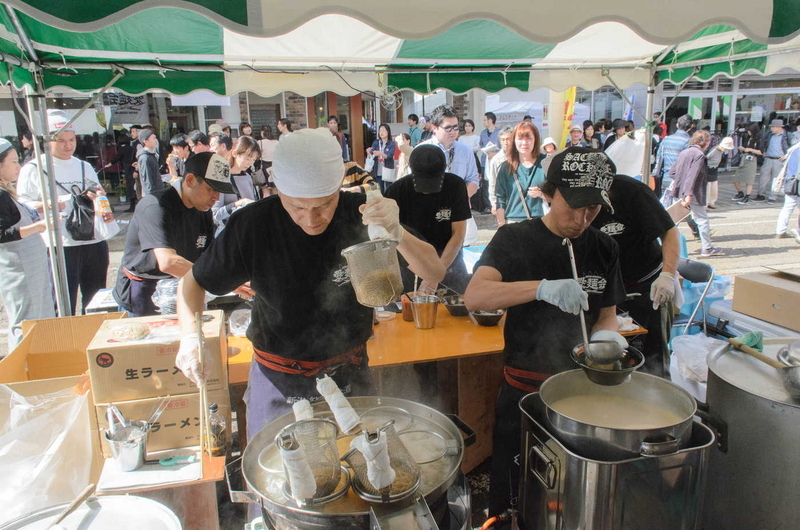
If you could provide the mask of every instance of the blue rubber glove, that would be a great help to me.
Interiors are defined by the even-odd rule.
[[[624,349],[628,347],[629,345],[626,339],[622,335],[617,332],[609,330],[599,330],[592,335],[590,341],[611,341],[616,342]]]
[[[581,307],[585,311],[589,310],[588,299],[588,295],[583,290],[579,283],[572,279],[562,279],[560,280],[542,280],[537,290],[536,299],[547,302],[560,308],[562,311],[576,315],[580,313]]]

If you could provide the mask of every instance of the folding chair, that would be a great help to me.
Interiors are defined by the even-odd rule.
[[[693,324],[703,323],[703,333],[707,332],[706,312],[704,305],[705,298],[710,289],[715,273],[715,268],[704,262],[687,258],[680,258],[678,265],[678,273],[685,279],[693,283],[705,282],[706,286],[689,319],[685,322],[685,326],[681,334],[685,335]],[[673,327],[677,327],[684,326],[684,321],[673,322]],[[694,321],[697,314],[702,308],[702,320]]]

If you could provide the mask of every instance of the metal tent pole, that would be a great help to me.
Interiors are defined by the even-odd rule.
[[[71,316],[71,305],[68,288],[64,251],[61,235],[60,211],[50,148],[46,111],[45,96],[34,94],[30,86],[25,87],[32,132],[35,138],[34,145],[35,155],[38,162],[36,165],[38,173],[40,190],[43,206],[43,215],[47,228],[47,239],[59,317]],[[40,120],[38,124],[35,116],[34,103],[38,99]],[[39,146],[39,138],[43,138],[44,156]],[[42,165],[42,160],[47,164],[46,172]]]
[[[645,150],[641,174],[643,183],[649,186],[649,182],[651,174],[651,168],[650,159],[652,148],[654,124],[652,119],[650,118],[653,114],[654,107],[655,85],[655,70],[651,68],[651,75],[647,90],[646,109],[646,114],[648,117],[645,121]]]

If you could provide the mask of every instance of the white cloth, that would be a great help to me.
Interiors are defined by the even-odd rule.
[[[263,139],[258,141],[259,146],[261,151],[261,159],[265,161],[272,161],[274,156],[274,151],[278,144],[278,140],[273,140]]]
[[[56,195],[61,196],[69,195],[74,184],[82,190],[88,189],[96,189],[99,184],[95,179],[96,175],[91,165],[74,157],[67,160],[52,158],[55,175],[55,182],[61,186],[56,186]],[[17,186],[17,192],[21,202],[35,209],[34,203],[44,201],[39,184],[39,179],[37,166],[38,162],[31,161],[21,168]],[[61,213],[61,233],[63,246],[76,246],[100,243],[100,240],[80,241],[74,241],[65,227],[65,220],[72,211],[72,200],[66,202],[66,207]],[[81,165],[84,164],[84,175],[86,186],[82,186]],[[46,173],[47,169],[46,164],[41,166]]]
[[[300,130],[282,138],[274,152],[272,171],[274,183],[281,193],[296,198],[318,198],[330,196],[340,189],[344,174],[341,146],[327,128]]]
[[[464,135],[458,138],[457,142],[458,141],[465,144],[470,147],[473,152],[477,152],[480,148],[480,135],[473,134],[468,136]]]
[[[318,379],[316,384],[317,390],[326,400],[337,422],[343,433],[348,433],[360,423],[360,419],[358,415],[344,396],[333,379],[326,375],[323,379]]]
[[[295,402],[292,407],[296,422],[310,419],[313,419],[314,413],[309,401],[305,399],[300,400]]]
[[[631,177],[636,178],[642,174],[643,165],[646,145],[644,136],[641,131],[637,131],[635,140],[626,135],[616,140],[605,152],[610,159],[614,162],[618,174],[626,175]]]
[[[369,481],[373,487],[379,490],[390,486],[396,477],[396,473],[390,464],[386,435],[379,431],[377,440],[371,443],[367,440],[363,434],[355,437],[351,442],[351,448],[356,449],[364,456],[367,466],[367,476]]]
[[[289,480],[292,496],[299,505],[303,504],[300,501],[313,498],[316,492],[316,481],[313,473],[303,451],[302,447],[298,445],[296,449],[287,450],[281,447],[280,454]]]

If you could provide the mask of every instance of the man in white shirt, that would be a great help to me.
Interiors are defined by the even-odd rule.
[[[107,243],[103,240],[76,241],[67,230],[64,222],[72,210],[71,193],[74,185],[91,200],[106,193],[96,180],[95,173],[91,165],[73,156],[76,149],[76,133],[71,124],[50,144],[60,205],[62,209],[61,222],[61,234],[64,251],[67,279],[72,314],[76,314],[78,291],[80,291],[84,310],[95,294],[106,286],[106,279],[109,262],[109,252]],[[44,197],[39,185],[37,164],[41,162],[34,159],[21,169],[17,189],[21,201],[40,212],[44,211]],[[61,111],[48,110],[49,131],[51,134],[64,127],[69,118]]]
[[[449,105],[440,105],[430,114],[433,136],[419,145],[428,144],[438,145],[444,152],[447,162],[446,172],[456,174],[466,182],[468,195],[470,197],[476,193],[479,183],[477,164],[471,149],[466,144],[456,141],[459,131],[459,121],[455,109]]]

